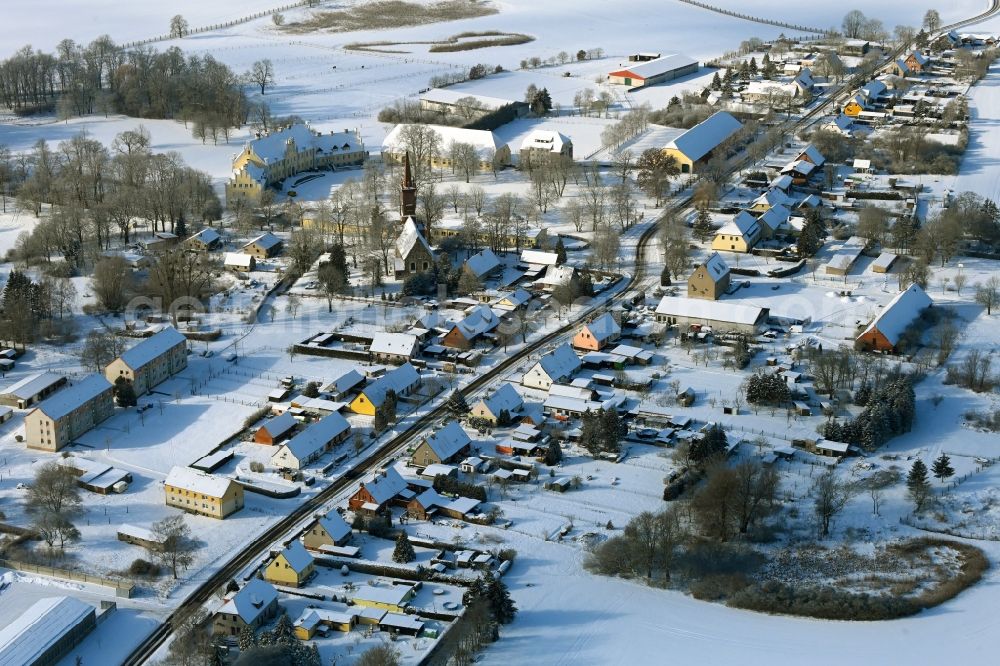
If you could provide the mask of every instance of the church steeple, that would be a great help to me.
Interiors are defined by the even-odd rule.
[[[403,177],[400,189],[400,218],[405,221],[406,217],[412,217],[416,215],[416,197],[417,189],[413,181],[408,151],[404,155],[403,165],[404,169]]]

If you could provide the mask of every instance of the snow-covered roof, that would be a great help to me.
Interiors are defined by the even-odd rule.
[[[760,227],[757,219],[747,211],[740,211],[733,219],[718,230],[716,234],[723,235],[740,236],[747,238],[759,233]]]
[[[621,334],[621,329],[611,313],[607,312],[585,325],[591,336],[599,342],[603,342]]]
[[[365,378],[357,369],[352,369],[331,382],[325,389],[332,390],[337,393],[343,393],[352,389],[364,382]]]
[[[225,254],[224,265],[228,267],[244,268],[249,270],[254,260],[253,256],[248,254],[229,252]]]
[[[309,565],[313,563],[313,557],[305,548],[301,542],[297,540],[292,540],[281,553],[288,564],[295,572],[301,574]]]
[[[398,606],[405,604],[412,591],[412,587],[405,585],[359,585],[353,594],[352,599]]]
[[[793,201],[793,199],[777,189],[770,189],[759,196],[751,203],[751,207],[784,205],[789,206]]]
[[[361,150],[363,147],[357,134],[353,132],[331,132],[327,134],[321,134],[312,130],[304,124],[298,123],[253,140],[248,143],[248,147],[261,159],[268,164],[284,159],[286,150],[289,140],[294,141],[296,152],[303,152],[313,149],[325,153],[346,150],[350,151]]]
[[[0,663],[4,666],[20,666],[24,664],[43,663],[40,658],[62,641],[65,636],[96,611],[93,606],[71,597],[59,596],[39,599],[29,608],[0,630]],[[48,659],[44,663],[51,663]]]
[[[329,608],[318,608],[308,607],[304,609],[299,617],[294,621],[293,626],[311,631],[321,624],[346,625],[353,623],[357,615],[356,608],[344,606],[341,610],[336,610]]]
[[[420,95],[420,100],[439,104],[454,105],[461,100],[472,98],[478,106],[485,110],[493,111],[509,104],[525,104],[519,100],[515,100],[475,94],[464,91],[460,91],[438,88],[431,88]]]
[[[887,86],[883,81],[876,79],[869,82],[860,88],[861,94],[868,100],[876,99],[887,91]]]
[[[470,445],[472,440],[462,427],[455,421],[451,421],[442,428],[424,439],[427,444],[440,460],[446,460],[454,456],[462,449]]]
[[[58,420],[104,392],[112,389],[111,383],[102,375],[94,373],[87,376],[74,385],[64,389],[40,403],[37,409],[51,419]]]
[[[595,411],[600,408],[602,403],[597,401],[589,400],[571,396],[555,395],[549,395],[543,403],[544,408],[577,413],[583,413],[589,411]]]
[[[272,418],[263,423],[260,428],[270,434],[272,438],[279,437],[295,427],[297,422],[291,412],[286,411],[280,415]]]
[[[322,449],[333,440],[350,430],[350,423],[338,412],[333,412],[313,423],[283,445],[295,459],[301,461],[309,458]]]
[[[559,266],[551,265],[546,268],[545,274],[534,282],[537,284],[552,286],[557,286],[566,284],[570,282],[575,274],[575,267],[566,265]]]
[[[188,241],[198,241],[203,243],[209,245],[221,240],[221,235],[214,229],[210,227],[203,229],[189,238]]]
[[[526,136],[521,145],[521,150],[536,150],[549,151],[555,153],[560,153],[565,145],[572,145],[572,141],[567,137],[559,132],[548,130],[534,130]]]
[[[426,128],[435,131],[440,138],[440,150],[446,151],[452,143],[462,143],[471,144],[476,150],[478,156],[482,159],[487,159],[506,145],[492,131],[469,129],[439,125],[422,125]],[[385,138],[382,145],[383,151],[390,153],[403,153],[406,149],[406,142],[402,139],[403,130],[409,125],[399,124],[394,127]]]
[[[390,371],[367,386],[363,392],[367,399],[376,407],[381,406],[387,391],[392,390],[398,394],[408,389],[419,381],[419,373],[409,362],[404,364]]]
[[[317,519],[317,521],[320,525],[329,535],[334,541],[339,541],[351,533],[352,528],[337,511],[332,511],[327,514]]]
[[[406,488],[407,484],[400,474],[392,466],[383,470],[375,473],[371,479],[362,484],[377,504],[382,504],[389,501]]]
[[[794,160],[785,165],[781,170],[781,174],[788,174],[793,173],[808,177],[817,168],[815,164],[805,160]]]
[[[570,376],[581,367],[581,361],[568,344],[564,343],[539,359],[538,364],[548,377],[554,381]]]
[[[756,306],[735,304],[731,301],[716,301],[669,296],[664,296],[656,308],[656,315],[677,316],[746,325],[754,324],[767,314],[767,309]]]
[[[277,590],[270,584],[258,578],[251,578],[244,587],[228,598],[218,612],[237,615],[248,624],[253,624],[258,618],[278,596]]]
[[[879,268],[887,270],[895,262],[898,257],[896,254],[887,252],[881,252],[877,258],[872,263],[872,268]]]
[[[532,297],[531,293],[524,289],[519,287],[514,291],[498,295],[494,305],[498,305],[516,308],[521,306],[530,301]]]
[[[511,383],[505,383],[491,394],[483,399],[483,402],[492,415],[499,415],[501,411],[506,410],[509,414],[513,414],[520,408],[523,403],[523,399]]]
[[[480,278],[490,273],[500,266],[501,262],[491,248],[487,248],[471,256],[466,260],[465,265],[469,267],[473,274]]]
[[[459,322],[455,326],[466,340],[472,340],[487,332],[491,331],[499,325],[500,320],[488,305],[479,305],[474,308]]]
[[[228,478],[207,473],[192,469],[188,467],[173,466],[165,481],[166,485],[188,490],[214,498],[222,498],[233,482]]]
[[[544,265],[545,266],[558,264],[558,255],[553,252],[549,252],[534,250],[523,250],[520,257],[520,262],[524,264]]]
[[[896,345],[908,326],[927,308],[933,304],[932,300],[920,286],[913,283],[910,287],[896,295],[883,309],[862,334],[863,336],[876,329],[894,346]]]
[[[631,77],[644,80],[653,77],[692,65],[697,65],[697,61],[683,54],[669,54],[659,58],[643,62],[637,62],[625,63],[621,65],[622,69],[611,72],[609,76],[626,76],[631,75]]]
[[[801,160],[804,159],[814,164],[818,167],[823,165],[825,162],[825,158],[813,144],[808,144],[799,154],[796,158]]]
[[[63,380],[61,375],[47,371],[30,375],[13,384],[1,392],[4,395],[10,395],[20,399],[28,399],[39,394],[43,391]]]
[[[252,245],[256,245],[266,251],[281,245],[283,241],[272,233],[267,232],[250,241],[243,246],[244,249]]]
[[[768,227],[771,231],[775,231],[782,227],[788,220],[791,214],[788,208],[780,204],[770,208],[759,218],[759,222]]]
[[[416,353],[418,342],[416,336],[404,333],[392,333],[380,332],[375,335],[369,348],[370,354],[380,354],[397,355],[409,357]]]
[[[761,97],[772,95],[789,95],[794,96],[798,94],[800,90],[800,86],[794,81],[784,81],[757,80],[750,81],[741,93],[745,97],[751,95]]]
[[[724,141],[742,128],[742,124],[728,112],[721,111],[714,114],[704,121],[688,130],[667,144],[666,148],[672,148],[679,151],[692,161],[698,161],[717,147]]]
[[[594,390],[589,388],[557,383],[549,387],[548,395],[552,396],[556,395],[566,397],[570,397],[585,400],[591,400],[594,396]]]
[[[718,282],[726,277],[731,272],[729,267],[718,252],[713,252],[705,262],[704,266],[709,276],[714,282]]]
[[[433,252],[425,238],[417,226],[412,217],[407,217],[399,236],[396,241],[396,253],[399,258],[405,259],[417,244],[422,245],[429,255],[433,257]]]
[[[129,368],[136,371],[157,359],[179,345],[186,344],[186,337],[170,325],[152,336],[144,340],[121,354],[120,358]]]

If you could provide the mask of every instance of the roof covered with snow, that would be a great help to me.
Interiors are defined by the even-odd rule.
[[[932,300],[920,286],[913,283],[910,287],[896,295],[883,309],[862,334],[862,336],[874,330],[878,330],[892,345],[896,345],[907,328],[924,310],[933,304]]]
[[[419,373],[409,362],[404,364],[390,371],[367,386],[363,392],[372,405],[379,407],[383,403],[387,391],[392,390],[398,394],[408,389],[419,382]]]
[[[494,416],[499,415],[501,411],[506,410],[509,414],[513,414],[520,408],[523,403],[523,399],[511,383],[505,383],[491,394],[483,399],[485,406]]]
[[[281,553],[288,565],[297,573],[301,574],[309,565],[313,563],[313,557],[305,548],[301,542],[293,539]]]
[[[548,252],[536,250],[523,250],[520,257],[520,262],[524,264],[546,265],[556,265],[558,262],[558,255],[554,252]]]
[[[219,609],[219,613],[233,614],[237,615],[248,624],[252,624],[278,596],[277,590],[269,583],[258,578],[251,578],[244,587],[228,598],[223,606]]]
[[[452,421],[426,438],[425,442],[440,460],[447,460],[451,458],[464,448],[470,445],[472,440],[462,427],[456,421]]]
[[[715,282],[718,282],[731,272],[729,267],[718,252],[713,252],[703,264],[710,278]]]
[[[480,278],[496,269],[500,266],[501,262],[492,249],[487,248],[471,256],[466,260],[465,265],[469,267],[473,274]]]
[[[741,236],[745,238],[749,238],[759,233],[760,227],[757,219],[747,211],[740,211],[731,221],[721,227],[716,233],[722,235]]]
[[[580,358],[576,355],[568,344],[564,343],[542,357],[538,362],[538,364],[548,377],[554,381],[570,376],[581,367],[581,363]]]
[[[233,482],[228,478],[207,473],[192,469],[188,467],[174,466],[169,473],[164,484],[177,488],[185,489],[193,492],[215,498],[222,498]]]
[[[64,379],[61,375],[47,371],[30,375],[13,384],[0,392],[5,395],[11,395],[21,399],[27,399],[39,394],[41,392]]]
[[[338,541],[351,533],[352,528],[337,511],[331,511],[327,514],[316,520],[333,540]]]
[[[397,256],[402,259],[406,259],[415,246],[419,244],[424,248],[429,255],[433,257],[433,252],[425,238],[412,217],[407,217],[395,245]]]
[[[413,335],[404,333],[392,333],[380,332],[375,335],[369,348],[369,352],[373,354],[379,354],[396,355],[409,357],[416,353],[418,342],[417,337]]]
[[[198,241],[208,245],[212,244],[220,240],[221,236],[215,229],[208,227],[191,236],[188,240],[193,241]]]
[[[757,323],[762,317],[766,317],[768,309],[756,306],[737,304],[731,301],[717,301],[669,296],[664,296],[656,308],[656,314],[667,316],[676,316],[737,324],[750,325]]]
[[[393,498],[407,487],[407,483],[395,469],[390,467],[375,473],[372,478],[366,481],[362,484],[376,503],[381,504],[387,502]]]
[[[280,238],[269,232],[267,232],[250,241],[242,247],[246,248],[252,245],[256,245],[265,251],[281,245],[283,241]]]
[[[225,254],[224,261],[224,265],[228,267],[233,267],[249,269],[254,261],[254,257],[250,254],[229,252]]]
[[[71,597],[60,596],[42,598],[0,630],[0,663],[4,666],[20,666],[26,664],[40,663],[39,659],[68,633],[95,612],[95,607]]]
[[[279,437],[295,427],[297,422],[291,412],[286,411],[280,415],[272,418],[263,423],[260,429],[264,430],[273,437]]]
[[[87,376],[72,386],[64,389],[40,403],[37,409],[51,419],[56,420],[65,416],[102,393],[112,389],[111,383],[102,375],[94,373]]]
[[[647,79],[693,65],[697,65],[697,61],[683,54],[669,54],[656,59],[642,62],[623,63],[620,70],[611,72],[609,76],[626,76],[631,74],[632,78]]]
[[[175,347],[186,343],[186,337],[173,327],[166,327],[157,333],[134,346],[121,354],[120,358],[131,370],[138,370],[157,359]]]
[[[724,141],[742,128],[742,124],[728,112],[721,111],[714,114],[704,121],[688,130],[665,146],[679,151],[692,161],[700,160],[717,147]]]
[[[338,412],[332,412],[318,421],[314,422],[283,445],[297,460],[301,461],[313,456],[316,452],[321,450],[333,440],[350,430],[350,423]]]
[[[424,125],[424,127],[436,132],[440,138],[440,151],[447,151],[449,146],[453,143],[464,143],[472,145],[481,159],[491,158],[494,153],[506,146],[492,131],[469,129],[439,125]],[[406,143],[403,138],[403,130],[409,125],[399,124],[394,127],[385,138],[382,145],[383,151],[394,154],[403,153],[406,149]]]
[[[455,326],[466,340],[472,340],[496,328],[499,324],[500,320],[488,305],[479,305],[474,308],[460,321]]]
[[[798,159],[805,159],[811,162],[817,166],[822,166],[825,162],[825,158],[813,144],[809,144],[798,154]]]
[[[618,336],[621,332],[621,328],[610,312],[606,312],[587,324],[585,326],[593,338],[600,342],[606,341]]]
[[[522,142],[521,146],[521,150],[535,150],[548,151],[559,154],[566,145],[572,145],[572,141],[566,136],[557,131],[547,130],[534,130],[527,135]]]

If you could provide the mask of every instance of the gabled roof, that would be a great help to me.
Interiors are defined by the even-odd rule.
[[[327,388],[329,391],[332,386],[332,390],[338,393],[343,393],[352,389],[364,382],[365,378],[357,369],[352,369],[332,381]]]
[[[398,394],[419,382],[419,372],[409,363],[405,363],[399,367],[389,371],[366,387],[362,392],[374,407],[379,407],[383,403],[387,391],[392,390]]]
[[[395,469],[390,467],[380,472],[376,472],[371,479],[361,483],[377,504],[384,504],[392,499],[407,487],[407,483]]]
[[[293,540],[281,553],[288,564],[297,574],[303,573],[313,561],[312,555],[307,551],[302,543],[297,540]]]
[[[163,354],[177,346],[186,343],[186,337],[173,327],[167,327],[150,337],[145,339],[139,343],[121,354],[120,358],[131,370],[138,370],[158,358]]]
[[[58,420],[104,392],[112,389],[112,385],[103,375],[95,374],[90,374],[74,385],[64,389],[53,396],[48,398],[38,405],[37,409],[50,419]]]
[[[440,460],[447,460],[455,455],[464,448],[470,445],[472,440],[462,427],[455,421],[451,421],[444,427],[425,438],[425,442]]]
[[[698,61],[681,54],[669,54],[662,57],[643,62],[633,62],[623,66],[621,70],[611,72],[608,76],[629,76],[643,80],[692,65],[697,65]]]
[[[310,457],[323,448],[330,442],[351,429],[350,423],[338,412],[334,412],[313,423],[283,445],[296,459],[301,461]]]
[[[751,207],[757,207],[763,205],[770,207],[778,205],[789,205],[793,200],[787,195],[779,190],[772,188],[760,195],[751,203]]]
[[[912,56],[920,66],[927,64],[931,58],[920,51],[912,51],[908,57]]]
[[[741,236],[745,238],[751,237],[760,232],[760,227],[757,219],[747,211],[740,211],[733,219],[718,230],[716,234],[725,235]]]
[[[568,344],[564,343],[539,359],[538,364],[548,377],[554,381],[567,377],[577,371],[581,366],[580,358],[575,354]]]
[[[770,208],[759,218],[759,222],[773,231],[777,230],[788,221],[791,214],[788,208],[780,204]]]
[[[66,596],[41,598],[25,611],[21,613],[0,630],[0,664],[14,666],[25,664],[54,663],[50,656],[44,662],[40,660],[50,650],[57,646],[73,628],[81,624],[87,616],[95,613],[94,607],[77,599]]]
[[[693,161],[700,160],[717,147],[724,141],[742,128],[742,124],[728,112],[721,111],[714,114],[704,121],[688,130],[667,144],[666,148],[677,150]]]
[[[244,249],[255,244],[266,251],[281,245],[283,241],[273,234],[267,232],[250,241],[243,246]]]
[[[496,305],[503,301],[508,301],[511,307],[519,307],[530,301],[532,297],[531,293],[524,289],[519,287],[514,291],[501,294],[498,296],[494,305]]]
[[[540,150],[549,151],[555,153],[560,153],[565,145],[572,145],[572,141],[564,135],[556,131],[542,130],[534,130],[526,136],[521,145],[521,150]]]
[[[62,376],[55,373],[47,371],[30,375],[13,384],[0,392],[0,394],[13,396],[20,399],[28,399],[38,394],[48,388],[63,380]]]
[[[428,243],[419,229],[412,217],[407,217],[395,245],[397,256],[402,259],[406,259],[416,245],[421,245],[432,258],[434,255]]]
[[[611,313],[607,312],[598,317],[584,326],[590,333],[593,338],[600,342],[608,341],[621,333],[621,329]]]
[[[418,342],[416,336],[403,333],[390,333],[380,332],[375,335],[369,348],[369,352],[373,354],[382,354],[399,355],[409,357],[416,353]]]
[[[703,264],[709,277],[716,283],[725,278],[730,273],[730,269],[718,252],[714,252],[709,257],[704,264]]]
[[[501,264],[500,260],[489,247],[469,257],[465,263],[476,277],[480,278],[498,268]]]
[[[512,415],[519,410],[523,403],[523,399],[513,386],[509,383],[505,383],[491,394],[483,399],[483,402],[492,415],[499,415],[501,411],[505,410]]]
[[[255,260],[253,256],[245,253],[240,253],[226,252],[224,259],[224,265],[233,267],[249,269]]]
[[[225,477],[213,475],[186,467],[173,466],[165,481],[166,485],[188,490],[214,498],[223,498],[233,481]]]
[[[737,304],[730,301],[716,301],[668,296],[664,296],[656,308],[656,314],[668,316],[678,316],[732,323],[750,325],[757,323],[761,317],[767,315],[768,309],[755,306]]]
[[[860,90],[862,95],[869,100],[878,98],[887,91],[887,86],[882,80],[875,79],[862,86]]]
[[[459,322],[455,326],[466,340],[472,340],[487,332],[491,331],[499,325],[500,320],[488,305],[479,305],[474,308]]]
[[[913,283],[910,287],[896,295],[882,310],[861,335],[863,336],[876,329],[894,346],[898,343],[906,328],[927,308],[933,304],[932,300],[920,286]]]
[[[327,514],[317,519],[317,523],[328,533],[333,540],[338,541],[349,535],[353,531],[351,527],[337,511],[332,511]]]
[[[209,245],[221,240],[221,235],[214,229],[209,227],[202,230],[190,237],[188,240],[193,241],[199,241],[207,245]]]
[[[244,587],[227,599],[225,604],[217,612],[237,615],[248,624],[252,624],[268,607],[278,596],[277,590],[270,584],[258,578],[252,578]]]
[[[523,250],[520,257],[520,262],[524,264],[549,265],[555,265],[559,262],[557,253],[534,250]]]
[[[545,275],[536,280],[536,284],[555,286],[566,284],[570,282],[576,273],[575,267],[566,265],[559,266],[551,265],[546,268]]]
[[[263,423],[260,428],[266,431],[273,438],[280,437],[296,426],[297,422],[291,412],[286,411],[280,415],[272,418]]]
[[[795,160],[790,162],[781,169],[781,174],[788,174],[792,173],[807,177],[811,175],[816,168],[816,165],[806,160]]]
[[[515,100],[474,94],[469,92],[442,88],[432,88],[420,94],[420,100],[440,104],[453,105],[460,100],[471,98],[484,110],[492,111],[511,104],[526,104],[519,100]]]
[[[502,149],[506,144],[495,135],[492,131],[469,129],[439,125],[422,125],[425,127],[436,132],[441,139],[440,144],[442,150],[446,150],[453,143],[464,143],[471,144],[475,149],[480,159],[487,159],[494,153]],[[406,144],[402,137],[403,130],[409,125],[399,124],[392,129],[383,141],[382,147],[385,152],[392,153],[401,153],[405,151]]]

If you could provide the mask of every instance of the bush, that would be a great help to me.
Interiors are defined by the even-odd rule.
[[[693,597],[700,600],[713,601],[727,599],[750,585],[745,575],[738,573],[730,573],[728,574],[713,574],[692,583],[689,588]]]
[[[500,550],[497,556],[500,561],[512,561],[516,558],[517,554],[516,550],[512,548],[506,548]]]
[[[262,473],[265,471],[265,467],[263,463],[259,461],[252,461],[249,466],[251,471],[257,473]]]
[[[439,492],[473,498],[482,501],[486,501],[487,495],[485,488],[474,484],[463,482],[445,475],[439,475],[434,478],[433,485],[434,489]]]
[[[148,577],[152,578],[160,575],[160,569],[159,565],[150,562],[141,558],[136,558],[130,565],[128,571],[129,575]]]
[[[262,419],[271,414],[271,406],[265,406],[255,411],[244,420],[243,425],[243,429],[249,429]]]

